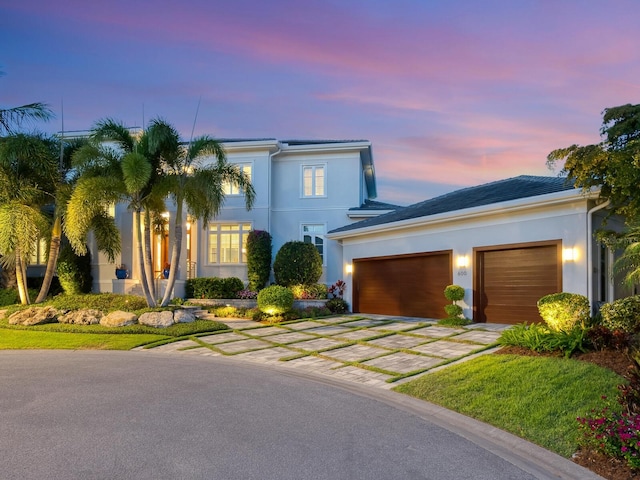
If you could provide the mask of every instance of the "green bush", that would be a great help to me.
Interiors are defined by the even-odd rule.
[[[640,326],[640,295],[636,295],[616,300],[610,303],[603,304],[600,310],[601,316],[601,322],[603,326],[613,331],[618,330],[629,333],[634,333],[638,331]]]
[[[293,294],[289,288],[278,285],[273,285],[263,289],[258,293],[257,302],[258,307],[261,311],[270,315],[276,315],[285,313],[292,308],[294,299]]]
[[[465,292],[464,288],[458,285],[450,285],[445,288],[444,293],[445,298],[450,301],[454,302],[464,300]]]
[[[574,329],[570,332],[558,331],[553,330],[542,324],[533,324],[529,325],[525,323],[518,324],[502,332],[498,340],[498,343],[505,346],[517,346],[526,348],[540,353],[545,352],[561,351],[567,358],[577,351],[586,352],[589,342],[586,329]]]
[[[60,284],[67,295],[72,295],[92,292],[91,260],[89,252],[82,256],[77,255],[73,250],[69,244],[65,243],[61,248],[57,264],[57,273]]]
[[[185,291],[187,298],[202,298],[213,299],[217,298],[224,299],[236,299],[238,292],[244,289],[244,283],[237,277],[220,278],[214,277],[202,277],[198,278],[187,279],[185,286]]]
[[[296,300],[305,299],[326,299],[328,295],[328,290],[326,284],[315,283],[317,284],[305,285],[301,284],[289,286]]]
[[[546,295],[538,300],[537,305],[540,315],[551,330],[569,332],[577,327],[586,328],[590,325],[590,308],[588,298],[582,295],[564,292]]]
[[[284,244],[277,253],[273,267],[275,279],[277,284],[286,287],[299,284],[309,285],[317,283],[322,273],[322,260],[317,250],[314,245],[300,241],[291,241]]]
[[[447,314],[448,319],[449,318],[457,318],[461,316],[463,312],[463,310],[461,306],[454,304],[449,304],[444,306],[444,309]]]
[[[98,294],[58,295],[47,303],[58,309],[65,310],[74,310],[86,308],[100,310],[106,313],[117,310],[130,311],[136,311],[147,308],[147,303],[143,297],[132,295],[125,295],[109,293],[102,293]]]
[[[349,312],[349,305],[344,299],[336,297],[328,300],[324,305],[329,309],[331,313],[337,314],[341,314]]]
[[[20,303],[20,300],[18,292],[16,289],[0,289],[0,307]]]
[[[252,230],[248,235],[246,246],[247,250],[247,268],[249,284],[248,290],[257,291],[262,289],[269,280],[271,268],[272,254],[272,240],[271,236],[268,232],[260,230]]]

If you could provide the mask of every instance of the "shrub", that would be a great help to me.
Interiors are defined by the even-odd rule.
[[[244,289],[237,292],[237,298],[240,299],[256,299],[258,293],[259,292],[248,289]]]
[[[464,299],[465,292],[464,288],[458,285],[448,285],[444,291],[444,295],[446,299],[453,302],[460,301]]]
[[[349,305],[344,299],[336,297],[328,300],[325,305],[332,313],[337,314],[341,314],[349,312]]]
[[[302,284],[309,285],[317,283],[322,273],[322,260],[317,250],[314,245],[300,241],[291,241],[284,244],[277,253],[273,266],[275,279],[277,284],[286,287],[298,284]]]
[[[617,350],[625,350],[632,344],[633,335],[629,333],[620,330],[612,331],[601,325],[596,325],[587,330],[587,338],[592,347],[596,350],[612,349]]]
[[[18,292],[16,289],[0,289],[0,307],[20,303],[20,300]]]
[[[538,300],[537,305],[540,315],[545,322],[552,330],[568,332],[578,327],[583,328],[587,328],[590,322],[590,308],[588,299],[583,295],[565,292],[561,292],[544,296]]]
[[[456,318],[461,316],[463,312],[463,310],[461,306],[454,304],[444,305],[444,309],[447,314],[448,318]]]
[[[246,247],[247,249],[247,268],[249,284],[249,290],[258,291],[262,289],[269,280],[271,268],[272,254],[272,240],[271,236],[268,232],[260,230],[252,230],[248,235]]]
[[[237,277],[220,278],[214,277],[200,277],[186,280],[185,289],[187,298],[206,298],[211,299],[215,298],[228,299],[233,299],[237,298],[237,292],[244,290],[244,283]]]
[[[257,302],[258,308],[263,312],[272,315],[283,314],[292,308],[294,299],[293,294],[290,289],[279,285],[273,285],[263,289],[258,293]]]
[[[86,308],[100,310],[106,313],[114,310],[137,311],[148,307],[144,298],[133,295],[124,295],[109,293],[103,293],[99,294],[60,295],[58,295],[49,302],[51,306],[61,310],[76,310]]]
[[[613,301],[613,302],[603,304],[600,310],[602,325],[613,331],[620,330],[629,333],[635,333],[640,328],[640,296],[636,295]]]
[[[327,297],[328,290],[325,284],[315,283],[317,284],[305,285],[301,284],[295,285],[290,286],[295,299],[326,299]]]
[[[563,353],[566,357],[570,357],[575,351],[587,352],[587,330],[581,329],[575,329],[570,332],[559,331],[555,331],[542,324],[533,324],[529,325],[524,323],[518,324],[502,332],[498,340],[499,344],[507,346],[520,346],[538,352],[551,352],[558,351]]]
[[[92,285],[91,264],[90,255],[87,250],[87,255],[80,256],[75,253],[69,244],[65,243],[61,248],[57,265],[57,273],[59,281],[66,295],[72,295],[91,292]]]

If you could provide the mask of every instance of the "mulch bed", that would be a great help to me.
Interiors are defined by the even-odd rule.
[[[629,468],[624,460],[609,457],[591,449],[580,448],[573,456],[572,461],[609,480],[640,480],[640,471]],[[622,376],[626,374],[632,363],[625,352],[618,350],[604,350],[592,352],[574,354],[572,358],[582,361],[590,362],[611,370]],[[518,347],[504,347],[495,353],[500,354],[511,354],[533,356],[562,356],[557,353],[550,354],[538,353],[526,348]]]

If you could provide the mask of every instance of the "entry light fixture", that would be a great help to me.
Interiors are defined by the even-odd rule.
[[[563,251],[563,261],[566,262],[573,262],[577,261],[579,256],[579,252],[577,248],[573,247],[569,247],[571,248],[564,248]]]
[[[353,265],[351,264],[346,264],[345,267],[345,272],[346,274],[350,274],[353,273]]]
[[[456,263],[458,268],[467,268],[469,265],[469,257],[466,255],[459,255],[457,258]]]

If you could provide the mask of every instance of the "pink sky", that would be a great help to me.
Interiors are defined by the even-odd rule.
[[[36,127],[49,133],[61,130],[60,104],[64,103],[64,130],[88,130],[97,119],[109,116],[137,126],[157,115],[171,121],[188,139],[199,100],[200,106],[194,133],[220,137],[274,137],[280,139],[368,139],[372,142],[378,185],[378,200],[401,204],[417,202],[455,189],[522,174],[552,175],[545,165],[546,155],[556,147],[597,142],[603,108],[640,101],[640,8],[635,0],[384,0],[282,0],[84,1],[23,0],[0,7],[0,68],[6,75],[0,79],[1,108],[39,101],[50,103],[59,118]]]

